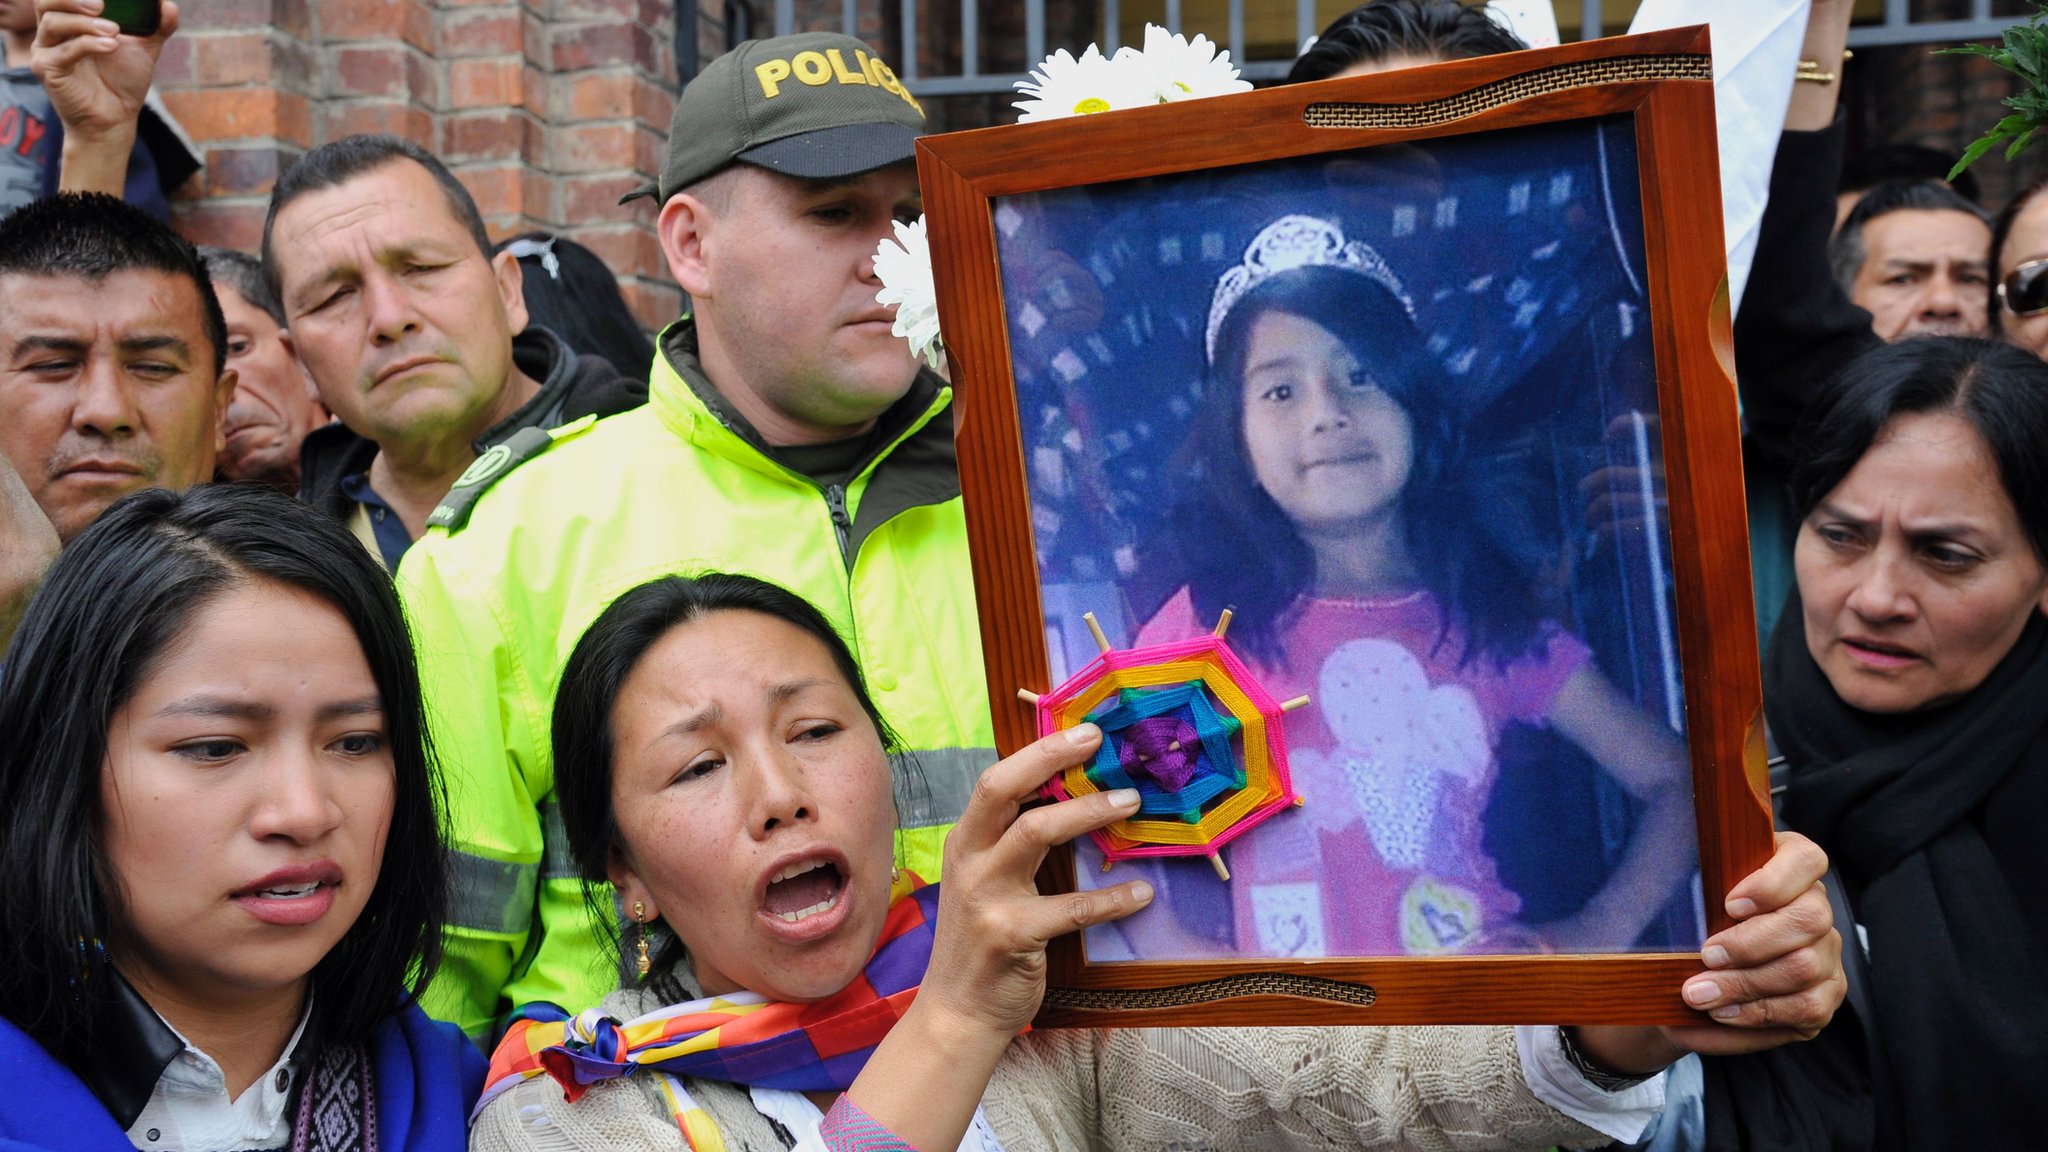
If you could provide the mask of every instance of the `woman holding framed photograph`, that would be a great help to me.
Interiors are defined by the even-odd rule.
[[[1288,722],[1295,783],[1308,801],[1304,813],[1232,848],[1233,954],[1368,956],[1478,952],[1626,950],[1690,876],[1696,858],[1685,749],[1674,734],[1624,696],[1593,666],[1587,646],[1556,623],[1542,594],[1547,556],[1512,476],[1472,465],[1447,375],[1435,364],[1406,288],[1376,252],[1323,219],[1291,214],[1266,225],[1216,286],[1205,338],[1212,384],[1189,445],[1204,474],[1173,529],[1190,536],[1176,545],[1189,581],[1139,632],[1141,645],[1197,635],[1231,609],[1231,639],[1255,661],[1277,696],[1311,695],[1315,704]],[[1578,912],[1561,921],[1527,926],[1483,843],[1482,819],[1497,773],[1494,752],[1510,722],[1551,727],[1590,756],[1642,806],[1632,835],[1607,881]],[[1300,897],[1311,878],[1319,898]]]
[[[201,1151],[231,1148],[438,1150],[459,1146],[483,1069],[479,1054],[453,1026],[428,1021],[414,1002],[437,960],[446,874],[412,650],[389,579],[337,522],[275,492],[210,485],[182,494],[148,490],[116,503],[63,551],[25,615],[0,682],[0,867],[0,1056],[10,1087],[0,1106],[0,1147]]]
[[[2040,1140],[2040,1102],[2048,1086],[2048,998],[2039,978],[2048,937],[2048,858],[2038,825],[2048,798],[2048,430],[2048,368],[2027,351],[1988,341],[1942,336],[1881,346],[1850,362],[1809,415],[1790,494],[1801,523],[1793,552],[1797,582],[1765,657],[1765,716],[1787,768],[1781,820],[1822,844],[1833,858],[1869,964],[1851,963],[1853,1025],[1832,1029],[1812,1050],[1709,1066],[1709,1145],[1735,1147],[1738,1131],[1779,1147],[2017,1148]]]
[[[1024,1030],[1044,995],[1047,939],[1143,908],[1152,894],[1141,880],[1080,894],[1039,896],[1032,878],[1047,849],[1133,811],[1137,798],[1106,793],[1024,811],[1047,777],[1090,754],[1101,738],[1092,724],[1041,739],[986,771],[949,841],[943,892],[894,867],[890,736],[845,645],[818,611],[786,591],[745,576],[666,577],[621,595],[583,636],[565,669],[554,720],[558,794],[578,870],[591,886],[609,880],[623,909],[624,951],[641,973],[596,1008],[569,1019],[543,1009],[516,1023],[498,1051],[472,1136],[472,1152],[733,1147],[1030,1149],[1204,1147],[1220,1149],[1486,1147],[1598,1143],[1639,1128],[1655,1099],[1621,1083],[1662,1067],[1687,1047],[1776,1045],[1820,1026],[1837,996],[1837,944],[1818,903],[1819,855],[1797,838],[1729,894],[1743,921],[1716,938],[1726,963],[1696,977],[1719,1022],[1688,1028],[1421,1028]],[[1595,1089],[1567,1059],[1611,1069],[1622,1078]]]

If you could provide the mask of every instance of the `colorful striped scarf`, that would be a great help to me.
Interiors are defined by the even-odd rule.
[[[831,998],[811,1004],[778,1002],[744,991],[673,1005],[622,1023],[594,1008],[572,1017],[550,1004],[524,1006],[494,1053],[477,1111],[516,1084],[545,1073],[559,1083],[570,1101],[578,1100],[590,1085],[642,1071],[658,1076],[661,1094],[692,1152],[723,1152],[724,1144],[711,1117],[688,1095],[682,1080],[695,1077],[746,1086],[800,1091],[843,1091],[850,1086],[879,1042],[910,1006],[930,958],[940,889],[905,871],[897,882],[876,951],[858,978]]]

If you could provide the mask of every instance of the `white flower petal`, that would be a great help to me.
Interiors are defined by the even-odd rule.
[[[1019,123],[1065,118],[1154,103],[1145,88],[1140,72],[1122,63],[1121,51],[1116,59],[1105,58],[1097,47],[1091,44],[1078,59],[1063,49],[1048,57],[1028,78],[1015,84],[1018,91],[1034,98],[1017,102],[1013,105],[1020,110]]]
[[[924,357],[934,368],[940,367],[942,352],[935,290],[925,218],[909,224],[894,222],[895,239],[880,240],[875,256],[875,273],[884,286],[876,295],[877,303],[897,308],[891,332],[908,340],[913,354]]]

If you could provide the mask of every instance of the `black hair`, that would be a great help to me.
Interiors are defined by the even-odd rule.
[[[1989,227],[1992,222],[1987,212],[1943,182],[1932,180],[1887,180],[1874,185],[1850,212],[1829,244],[1828,251],[1832,275],[1845,294],[1851,294],[1856,279],[1866,262],[1868,253],[1862,238],[1863,231],[1870,221],[1900,211],[1954,211],[1973,217]]]
[[[264,275],[260,261],[252,255],[235,250],[212,246],[201,246],[198,250],[216,284],[232,289],[248,304],[264,312],[281,328],[286,324],[282,307]]]
[[[350,622],[378,687],[396,774],[392,815],[376,884],[355,923],[314,969],[313,1028],[324,1044],[365,1044],[379,1023],[422,991],[440,958],[446,866],[415,656],[392,583],[359,542],[335,519],[279,493],[238,485],[202,485],[181,494],[151,488],[118,501],[64,549],[31,602],[8,654],[0,692],[0,864],[9,880],[0,890],[0,1013],[75,1069],[103,1062],[126,1037],[94,1034],[112,993],[108,958],[97,942],[112,939],[123,914],[102,838],[102,773],[112,721],[204,604],[242,585],[267,580],[308,593],[333,606]]]
[[[1994,288],[1987,301],[1988,315],[1988,332],[1995,335],[2002,332],[2003,311],[1995,287],[2011,269],[2006,266],[2004,250],[2011,231],[2017,219],[2043,190],[2048,188],[2048,176],[2033,181],[2007,202],[1992,222],[1992,233],[1988,262],[1988,272]]]
[[[1311,548],[1290,526],[1287,514],[1256,481],[1243,436],[1245,361],[1252,322],[1261,314],[1278,311],[1313,321],[1337,337],[1411,420],[1414,460],[1399,499],[1411,557],[1441,611],[1440,643],[1463,631],[1462,663],[1483,654],[1502,664],[1530,652],[1541,638],[1544,609],[1533,589],[1540,548],[1519,538],[1517,525],[1533,522],[1513,468],[1476,467],[1468,460],[1450,383],[1427,354],[1422,334],[1388,289],[1362,274],[1324,266],[1309,266],[1274,276],[1245,294],[1219,326],[1207,397],[1196,419],[1184,459],[1201,477],[1169,519],[1170,550],[1185,571],[1198,618],[1215,620],[1226,607],[1235,610],[1232,638],[1267,664],[1285,662],[1281,637],[1291,612],[1313,589],[1316,572]],[[1217,547],[1217,540],[1257,542],[1258,562],[1249,564],[1239,549]]]
[[[856,659],[829,621],[808,601],[777,585],[747,575],[712,573],[693,577],[665,576],[631,589],[614,600],[580,638],[562,671],[552,722],[555,790],[572,856],[584,884],[586,901],[596,925],[611,925],[607,901],[600,899],[612,848],[622,846],[611,794],[615,757],[613,707],[628,677],[657,642],[677,627],[722,612],[750,612],[791,623],[823,645],[876,730],[886,753],[901,752],[900,742],[873,702]],[[679,958],[680,941],[670,934],[650,958],[664,970]],[[617,935],[609,935],[609,944],[616,950]]]
[[[206,266],[195,248],[159,220],[117,198],[99,193],[60,193],[33,201],[0,218],[0,275],[73,276],[97,284],[116,272],[135,270],[153,271],[192,281],[200,298],[202,329],[212,345],[213,376],[218,377],[225,367],[226,324]]]
[[[301,196],[342,184],[366,173],[398,161],[409,161],[423,167],[435,180],[451,213],[466,229],[487,261],[493,254],[492,245],[480,212],[471,194],[439,159],[418,145],[392,134],[355,134],[325,144],[305,154],[282,173],[275,184],[263,227],[260,251],[265,277],[274,296],[282,297],[282,280],[272,236],[276,218],[285,207]]]
[[[524,268],[522,292],[530,323],[555,331],[577,354],[603,357],[630,379],[646,380],[651,372],[655,348],[624,302],[615,274],[595,252],[572,240],[543,231],[530,231],[505,240],[496,250],[515,249]]]
[[[1914,413],[1949,413],[1968,421],[1983,439],[2037,558],[2048,564],[2048,365],[2029,352],[2001,342],[1971,337],[1942,336],[1918,338],[1876,347],[1849,362],[1808,413],[1799,442],[1807,447],[1789,477],[1794,516],[1801,521],[1841,483],[1894,417]]]
[[[1370,0],[1332,21],[1294,63],[1286,80],[1291,83],[1328,79],[1360,63],[1376,64],[1397,55],[1436,57],[1446,60],[1466,59],[1526,49],[1527,45],[1480,7],[1470,7],[1455,0]]]
[[[1897,143],[1861,149],[1849,155],[1844,161],[1838,185],[1838,192],[1861,192],[1887,180],[1930,180],[1946,183],[1960,195],[1974,203],[1981,203],[1981,191],[1974,172],[1966,170],[1951,180],[1947,177],[1954,164],[1954,152],[1924,145]]]

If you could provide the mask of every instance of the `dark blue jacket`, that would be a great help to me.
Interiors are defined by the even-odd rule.
[[[468,1115],[480,1091],[487,1062],[454,1026],[430,1020],[415,1006],[409,1006],[379,1027],[371,1045],[374,1064],[379,1149],[391,1152],[440,1152],[465,1148]],[[12,1023],[0,1018],[0,1152],[134,1152],[125,1133],[84,1083]]]

